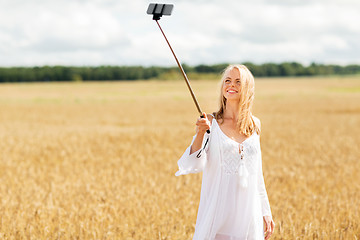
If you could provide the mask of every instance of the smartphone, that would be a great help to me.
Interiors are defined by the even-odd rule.
[[[173,4],[162,4],[150,3],[147,10],[147,14],[154,15],[161,15],[159,16],[166,15],[171,15],[173,8]]]

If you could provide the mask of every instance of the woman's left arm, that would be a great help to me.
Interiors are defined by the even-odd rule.
[[[258,174],[258,191],[261,203],[262,208],[262,212],[263,216],[272,216],[269,202],[265,185],[262,168],[261,153],[260,154],[260,158]]]
[[[258,166],[258,191],[261,203],[261,209],[265,226],[264,234],[265,238],[265,239],[269,239],[273,232],[274,232],[275,224],[272,218],[272,216],[269,202],[266,190],[265,185],[262,168],[262,160],[261,149],[259,153]],[[257,117],[253,116],[254,121],[259,130],[261,129],[261,122]]]
[[[258,176],[258,191],[260,198],[262,210],[263,219],[265,224],[265,229],[264,231],[265,239],[269,239],[273,232],[274,232],[275,224],[272,218],[272,216],[269,202],[265,185],[262,168],[262,162],[261,151],[260,153],[260,158]]]

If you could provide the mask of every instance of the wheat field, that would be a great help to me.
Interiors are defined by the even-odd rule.
[[[44,83],[0,84],[0,239],[191,239],[194,231],[201,184],[201,174],[197,174],[175,177],[178,159],[190,142],[195,130],[197,112],[184,83],[180,81],[138,81],[134,82]],[[271,239],[360,239],[360,76],[346,77],[333,77],[270,79],[256,79],[255,99],[253,112],[262,122],[261,143],[264,175],[276,229]],[[193,81],[192,85],[204,111],[211,112],[217,110],[218,85],[217,81]]]

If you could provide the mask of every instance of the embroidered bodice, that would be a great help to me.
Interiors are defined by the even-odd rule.
[[[237,143],[229,138],[225,136],[223,136],[224,141],[223,142],[222,147],[223,161],[221,164],[223,170],[225,174],[230,175],[235,175],[239,174],[240,165],[244,165],[243,151],[243,147],[241,144]]]
[[[256,146],[248,144],[256,134],[255,133],[251,136],[240,143],[234,140],[229,137],[221,131],[220,126],[218,126],[222,141],[221,142],[222,161],[221,166],[223,171],[227,176],[235,175],[239,176],[240,185],[245,188],[247,187],[247,179],[249,175],[249,172],[254,173],[256,169],[254,165],[256,162]]]

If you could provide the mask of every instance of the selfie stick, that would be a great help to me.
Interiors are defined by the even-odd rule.
[[[167,38],[158,21],[162,16],[163,15],[171,15],[172,10],[174,5],[170,4],[157,4],[151,3],[148,8],[147,13],[153,15],[153,20],[155,20],[167,43],[172,53],[183,76],[189,90],[193,100],[199,113],[201,118],[204,118],[200,106],[192,89],[190,83],[186,74],[176,56]],[[210,133],[210,130],[208,128],[207,133]]]

